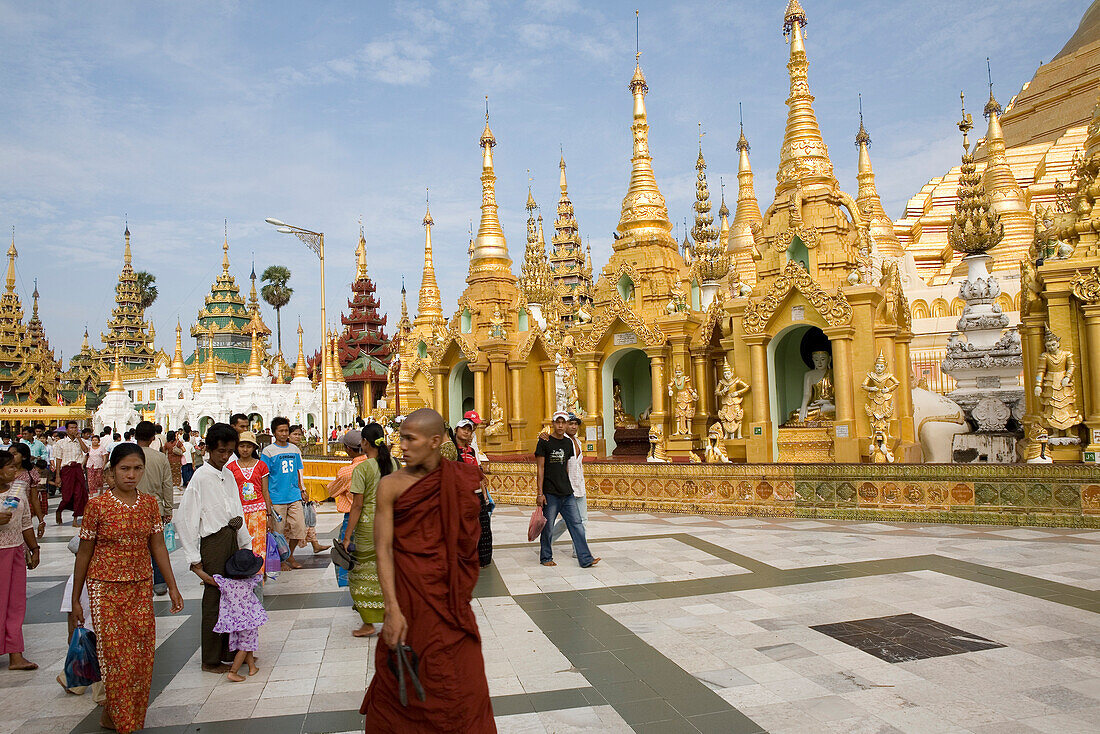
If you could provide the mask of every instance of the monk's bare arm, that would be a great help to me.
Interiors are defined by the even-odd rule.
[[[395,475],[388,475],[380,480],[377,491],[376,508],[374,527],[374,537],[378,575],[384,602],[384,621],[381,635],[384,642],[391,648],[404,644],[408,626],[397,601],[394,557],[393,552],[393,512],[394,504],[402,489],[402,485]]]

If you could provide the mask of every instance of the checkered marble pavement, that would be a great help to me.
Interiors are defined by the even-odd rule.
[[[473,604],[481,628],[487,675],[500,732],[1005,732],[1100,732],[1100,564],[1096,563],[1100,532],[1071,529],[709,517],[592,510],[587,532],[601,564],[591,571],[578,568],[565,542],[556,546],[557,567],[540,567],[535,544],[525,542],[529,508],[501,506],[494,515],[495,563],[483,572]],[[358,618],[337,586],[326,554],[314,559],[308,550],[300,554],[307,568],[283,574],[265,590],[270,619],[260,635],[260,674],[239,685],[200,671],[198,661],[198,586],[177,555],[172,556],[187,606],[172,616],[159,599],[157,660],[146,732],[165,733],[331,732],[363,731],[357,711],[371,671],[375,642],[350,637]],[[35,674],[0,670],[5,705],[0,706],[0,733],[99,732],[91,698],[67,695],[56,683],[66,647],[64,617],[57,611],[72,559],[64,545],[75,530],[50,524],[40,567],[30,574],[25,654],[42,666]],[[834,638],[811,627],[895,615],[914,615],[1002,646],[944,656],[914,633],[902,640],[914,659],[886,663],[863,638]],[[320,535],[332,535],[340,519],[329,507],[319,515]]]

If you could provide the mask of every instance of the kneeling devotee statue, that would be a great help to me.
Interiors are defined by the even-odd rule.
[[[810,355],[814,367],[805,373],[803,381],[803,396],[800,408],[789,415],[789,421],[797,421],[802,423],[820,421],[830,421],[835,419],[835,399],[832,363],[832,356],[825,350],[816,350]]]

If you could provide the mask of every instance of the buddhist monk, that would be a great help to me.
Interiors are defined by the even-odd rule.
[[[479,488],[481,477],[478,468],[442,458],[440,451],[446,431],[441,415],[425,408],[411,413],[399,427],[405,467],[382,478],[378,484],[374,534],[379,578],[384,604],[382,643],[377,646],[374,676],[362,704],[366,732],[416,733],[425,732],[460,732],[464,734],[496,733],[477,624],[470,603],[479,571],[477,543],[481,532]],[[407,707],[400,703],[395,648],[407,644],[418,659],[417,673],[426,697],[420,701],[411,682],[406,678]]]

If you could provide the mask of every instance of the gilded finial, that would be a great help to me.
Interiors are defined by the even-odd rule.
[[[983,110],[984,118],[989,119],[994,113],[999,117],[1002,113],[1002,108],[995,98],[993,92],[993,84],[991,72],[991,66],[989,57],[986,58],[987,66],[987,74],[989,90],[989,99]]]
[[[789,0],[785,13],[784,20],[784,36],[788,38],[796,22],[800,28],[804,28],[807,22],[805,12],[798,0]]]
[[[303,378],[308,379],[307,365],[304,353],[303,340],[303,330],[300,319],[297,330],[299,344],[293,379]]]
[[[636,64],[640,64],[640,14],[637,8],[635,12],[636,18]]]
[[[862,106],[862,97],[860,93],[858,96],[859,116],[859,129],[855,138],[855,144],[857,147],[863,145],[870,145],[871,139],[864,126]]]
[[[964,150],[958,188],[958,198],[947,239],[954,250],[969,255],[985,253],[1000,243],[1004,235],[1004,228],[998,213],[994,210],[981,175],[977,173],[975,164],[969,148],[968,133],[973,127],[972,116],[965,111],[965,97],[961,92],[962,116],[958,126],[963,135]]]
[[[728,217],[729,211],[725,202],[724,195],[724,177],[720,177],[720,181],[721,201],[719,212],[720,217]]]
[[[965,94],[961,90],[960,95],[961,112],[962,114],[960,121],[956,124],[963,135],[963,141],[964,155],[969,152],[968,132],[973,128],[973,123],[972,116],[965,111]]]

